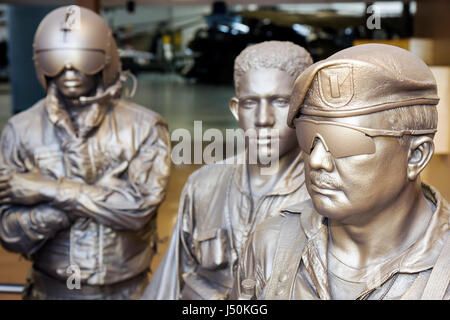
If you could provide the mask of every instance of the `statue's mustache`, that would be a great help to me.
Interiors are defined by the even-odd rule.
[[[328,174],[320,173],[316,171],[311,171],[310,174],[310,179],[312,183],[318,187],[322,188],[331,189],[336,189],[336,190],[341,188],[341,184],[334,178]]]

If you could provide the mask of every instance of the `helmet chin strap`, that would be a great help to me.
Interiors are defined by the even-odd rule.
[[[80,104],[84,105],[89,104],[96,103],[111,99],[119,96],[129,76],[133,80],[133,85],[131,91],[127,90],[127,97],[133,97],[136,91],[137,85],[137,79],[132,73],[127,70],[120,73],[118,80],[112,85],[107,88],[101,95],[89,97],[83,96],[79,97]]]

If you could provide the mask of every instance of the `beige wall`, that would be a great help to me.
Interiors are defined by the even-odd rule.
[[[414,37],[432,38],[435,42],[434,49],[434,65],[450,66],[450,21],[448,14],[450,11],[450,1],[446,0],[429,0],[417,2],[417,11],[414,26]],[[435,186],[446,199],[450,202],[450,156],[448,153],[444,154],[435,154],[422,174],[423,181]],[[448,126],[450,119],[445,119],[439,118],[440,124],[444,122]],[[447,105],[447,117],[449,114],[448,109],[450,106]],[[440,96],[445,93],[439,92]]]
[[[425,1],[417,1],[417,11],[414,20],[414,37],[427,38],[433,38],[435,41],[434,56],[436,65],[450,65],[450,20],[448,15],[450,11],[450,1],[446,0],[429,0]]]

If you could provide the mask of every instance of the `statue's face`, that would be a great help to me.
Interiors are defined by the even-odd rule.
[[[286,72],[278,69],[273,69],[252,69],[247,72],[240,78],[239,85],[237,89],[238,109],[238,121],[242,130],[255,129],[257,133],[256,144],[260,154],[264,149],[264,155],[269,153],[273,155],[279,152],[279,158],[297,146],[295,131],[287,126],[287,117],[289,109],[289,100],[295,79]],[[278,134],[267,135],[262,129],[277,129]]]
[[[304,154],[306,186],[316,209],[320,214],[337,221],[355,225],[366,222],[373,217],[372,213],[376,213],[389,206],[407,186],[409,182],[407,172],[409,146],[400,144],[399,138],[387,137],[365,137],[372,140],[375,148],[374,153],[337,157],[332,153],[339,154],[331,143],[353,143],[343,134],[333,140],[330,136],[327,142],[325,138],[315,138],[310,151]],[[354,126],[369,128],[389,129],[387,126],[389,122],[382,113],[344,118],[331,118],[302,116],[302,118],[323,121],[332,121],[350,124]],[[300,130],[296,124],[296,130]],[[368,148],[361,148],[362,151]]]
[[[86,96],[90,93],[96,88],[97,84],[97,79],[96,75],[87,75],[73,69],[64,69],[60,74],[55,77],[56,86],[60,94],[67,98],[73,99],[82,96]]]

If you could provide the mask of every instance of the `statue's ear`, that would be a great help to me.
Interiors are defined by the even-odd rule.
[[[232,97],[229,103],[229,107],[231,112],[236,120],[239,121],[239,116],[238,111],[239,105],[239,101],[237,97]]]
[[[408,164],[407,173],[409,180],[415,180],[426,166],[434,153],[434,147],[433,138],[426,136],[413,136],[410,144],[408,156]]]

